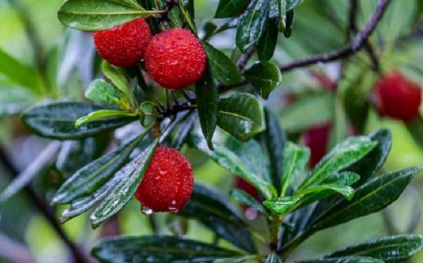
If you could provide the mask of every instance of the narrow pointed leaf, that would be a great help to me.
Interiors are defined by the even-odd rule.
[[[144,9],[135,2],[137,1],[129,0],[69,0],[64,3],[59,12],[59,19],[64,25],[75,28],[80,30],[91,31],[108,29],[125,23],[141,17],[146,17],[156,15],[162,11],[149,11]]]
[[[263,133],[264,140],[266,148],[267,154],[269,158],[270,174],[272,182],[279,194],[281,192],[281,188],[282,172],[283,166],[284,150],[286,143],[286,136],[282,130],[276,115],[269,109],[265,108],[265,113],[266,129]]]
[[[125,96],[127,101],[131,101],[131,96],[130,92],[131,88],[128,81],[125,76],[121,69],[118,68],[112,65],[106,61],[104,61],[102,65],[102,69],[103,73],[120,92]]]
[[[354,172],[360,175],[360,181],[356,184],[361,185],[378,172],[384,163],[389,153],[392,146],[392,136],[390,131],[386,130],[380,130],[371,135],[370,134],[370,139],[378,143],[377,146],[362,159],[356,163],[346,169],[346,170]]]
[[[219,101],[219,93],[217,88],[211,71],[209,67],[208,67],[202,78],[196,83],[195,88],[197,99],[197,107],[198,109],[201,127],[203,134],[206,139],[209,148],[213,150],[213,145],[212,140],[217,124]]]
[[[264,131],[266,126],[265,125],[264,112],[262,104],[252,95],[244,93],[238,93],[221,99],[219,105],[219,115],[217,125],[238,139],[245,141],[250,139],[255,135]]]
[[[222,52],[207,43],[203,42],[203,45],[207,53],[209,64],[214,76],[218,81],[224,85],[229,86],[236,85],[242,83],[244,79],[236,66],[233,61]]]
[[[194,188],[194,191],[189,201],[180,213],[183,216],[191,218],[195,218],[216,233],[220,237],[225,239],[240,248],[251,253],[257,252],[256,251],[255,245],[251,234],[244,220],[242,213],[232,205],[226,195],[225,195],[216,189],[210,187],[196,184]]]
[[[278,28],[278,18],[270,18],[266,26],[266,28],[262,36],[258,42],[256,47],[259,58],[262,61],[269,61],[273,56],[276,49],[278,38],[279,33]],[[274,2],[278,2],[281,0],[276,0],[278,1],[272,1]]]
[[[374,240],[350,247],[333,253],[324,258],[332,258],[350,256],[359,256],[370,257],[374,258],[379,259],[386,263],[392,263],[403,262],[407,260],[417,253],[421,251],[423,246],[423,241],[421,236],[417,235],[403,235],[399,236],[386,237],[379,239]]]
[[[239,256],[239,252],[229,250],[212,245],[192,240],[169,236],[143,236],[141,237],[120,237],[102,241],[95,246],[91,252],[94,257],[102,262],[118,263],[137,262],[165,263],[180,262],[213,262],[215,259]]]
[[[130,112],[119,110],[111,110],[107,109],[105,110],[101,110],[95,111],[91,113],[76,120],[75,125],[78,128],[85,124],[96,121],[103,120],[105,121],[113,117],[134,117],[137,115],[135,114]]]
[[[373,141],[368,137],[352,137],[339,144],[328,154],[320,161],[316,167],[305,181],[301,186],[300,189],[305,189],[313,185],[318,185],[327,179],[336,172],[341,170],[355,163],[361,159],[365,156],[375,147],[377,143]]]
[[[304,170],[310,156],[310,152],[308,148],[302,147],[295,144],[291,142],[287,142],[285,146],[284,152],[282,176],[281,187],[282,191],[282,195],[285,195],[291,184],[293,179],[300,175]]]
[[[215,16],[215,18],[227,18],[235,16],[238,16],[245,8],[249,2],[251,0],[220,0],[219,3]]]
[[[158,144],[158,140],[155,140],[146,150],[134,159],[131,163],[124,167],[125,171],[123,171],[125,174],[124,178],[115,186],[113,190],[103,201],[90,216],[91,225],[95,228],[108,219],[119,212],[133,197],[143,177],[154,154],[156,148]]]
[[[350,257],[345,257],[333,258],[323,259],[313,260],[298,262],[296,263],[385,263],[381,260],[369,257],[366,257],[352,256]]]
[[[129,109],[130,103],[127,97],[124,96],[122,92],[102,79],[98,79],[93,81],[90,85],[88,89],[85,93],[85,97],[95,102],[103,104],[116,105],[123,109]]]
[[[66,204],[76,200],[79,198],[89,195],[95,191],[109,180],[114,174],[127,160],[130,154],[133,150],[140,142],[144,137],[146,133],[144,133],[132,140],[131,140],[112,151],[104,155],[100,158],[90,163],[79,170],[73,175],[59,188],[54,197],[52,203],[55,204]]]
[[[386,207],[397,199],[405,189],[414,175],[422,171],[423,168],[413,167],[380,176],[368,182],[357,189],[354,198],[350,201],[341,201],[334,205],[332,208],[314,222],[315,228],[322,229],[340,224],[372,213],[377,212]]]
[[[246,10],[241,17],[238,25],[236,37],[236,43],[238,47],[241,51],[245,53],[248,49],[258,42],[265,30],[270,10],[270,1],[266,0],[252,0],[248,6]]]
[[[105,120],[100,120],[88,123],[78,128],[75,127],[75,122],[80,118],[89,114],[94,111],[100,110],[105,108],[96,105],[80,102],[55,102],[27,109],[22,115],[22,120],[29,129],[36,134],[42,137],[61,140],[69,140],[82,139],[100,134],[117,128],[125,125],[135,120],[133,117],[127,118],[118,117]]]

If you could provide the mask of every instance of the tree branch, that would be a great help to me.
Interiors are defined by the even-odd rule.
[[[388,7],[392,0],[380,0],[374,12],[367,23],[363,30],[359,32],[355,38],[350,41],[347,45],[337,50],[327,53],[312,56],[312,57],[292,62],[287,64],[280,67],[281,72],[285,72],[300,68],[306,67],[321,63],[327,63],[346,58],[356,53],[362,49],[366,44],[368,40],[375,30],[377,26],[383,17]]]
[[[65,244],[74,257],[75,263],[84,263],[88,262],[84,253],[69,239],[56,219],[53,213],[49,208],[30,186],[29,184],[24,187],[24,191],[34,206],[46,219],[50,224],[54,230]],[[4,166],[10,173],[14,179],[19,173],[19,171],[10,160],[8,155],[1,146],[0,148],[0,160]]]

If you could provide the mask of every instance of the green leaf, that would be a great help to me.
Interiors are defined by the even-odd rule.
[[[269,160],[270,170],[270,174],[272,181],[272,183],[278,192],[279,194],[281,191],[281,185],[283,164],[282,160],[283,160],[286,137],[282,130],[280,126],[279,121],[274,113],[269,109],[265,107],[265,112],[266,130],[262,133],[264,138],[265,146]]]
[[[300,132],[314,125],[323,123],[331,120],[333,115],[334,101],[333,95],[326,91],[323,91],[305,95],[298,98],[296,100],[294,103],[284,109],[281,114],[280,119],[281,123],[286,131],[291,133],[296,132]]]
[[[362,159],[346,169],[346,170],[354,172],[360,175],[360,180],[356,185],[361,185],[378,172],[384,163],[389,153],[392,146],[392,136],[390,131],[386,130],[380,130],[370,135],[370,139],[375,142],[377,142],[377,146],[376,146]]]
[[[199,135],[191,135],[190,144],[207,155],[218,164],[233,173],[241,177],[257,188],[265,198],[271,198],[275,191],[270,183],[270,179],[267,173],[267,164],[262,152],[260,145],[255,141],[251,140],[244,143],[231,138],[225,146],[219,145],[214,145],[214,151],[209,150],[204,140]]]
[[[258,42],[256,46],[258,55],[260,60],[263,61],[268,61],[273,57],[276,47],[278,39],[278,32],[279,34],[278,27],[278,18],[270,18],[266,26],[266,28],[263,34]],[[276,0],[275,0],[271,3],[276,2]]]
[[[60,221],[63,223],[87,211],[93,207],[111,193],[116,185],[124,179],[125,172],[121,171],[115,174],[108,182],[100,187],[90,195],[72,201],[70,206],[60,215]]]
[[[287,196],[282,197],[274,198],[270,200],[265,200],[263,203],[266,207],[275,213],[279,214],[283,214],[289,211],[297,204],[300,199],[295,197]]]
[[[113,118],[91,122],[78,128],[75,127],[76,120],[95,111],[100,110],[105,108],[99,106],[81,102],[56,102],[33,107],[22,113],[22,120],[29,129],[36,134],[42,137],[61,140],[70,140],[81,139],[94,136],[117,128],[125,125],[135,120],[135,118]]]
[[[180,150],[187,140],[192,130],[193,130],[198,117],[197,112],[193,111],[193,112],[189,113],[185,121],[182,121],[173,131],[174,136],[173,137],[169,139],[169,144],[168,142],[169,147],[173,148],[174,149]]]
[[[219,3],[215,16],[215,18],[228,18],[232,17],[237,16],[243,11],[249,2],[251,0],[220,0]]]
[[[146,171],[158,144],[158,140],[155,140],[144,152],[139,155],[122,169],[122,173],[125,174],[122,180],[117,184],[115,186],[113,190],[102,202],[91,215],[90,218],[92,227],[95,228],[108,219],[119,212],[133,197]]]
[[[303,183],[300,187],[300,189],[305,189],[311,187],[309,186],[318,185],[323,182],[333,174],[355,163],[361,159],[365,156],[375,147],[377,143],[373,141],[368,137],[352,137],[347,139],[343,142],[339,144],[333,149],[318,163],[316,167],[309,176]]]
[[[265,208],[253,197],[244,191],[237,189],[232,189],[231,191],[231,195],[241,203],[256,210],[261,213],[265,215],[269,215],[268,214]]]
[[[250,255],[252,256],[243,256],[239,257],[225,258],[214,260],[213,263],[250,263],[257,262],[259,256],[255,255]]]
[[[31,68],[23,64],[22,63],[6,53],[0,48],[0,75],[4,75],[11,81],[21,87],[29,90],[34,93],[41,94],[44,92],[43,88],[41,87],[40,78],[36,72]]]
[[[269,254],[264,263],[283,263],[281,258],[277,253],[273,252],[270,254]]]
[[[310,155],[309,149],[295,144],[291,142],[287,142],[285,146],[284,152],[283,163],[282,177],[281,182],[282,195],[285,195],[287,192],[293,179],[300,175],[301,172],[303,172],[305,167],[308,162]]]
[[[56,193],[52,201],[52,204],[66,204],[91,194],[108,181],[121,166],[126,162],[134,148],[137,146],[147,133],[143,133],[134,139],[123,144],[114,150],[104,155],[100,158],[83,167],[68,179],[59,189]]]
[[[75,123],[75,127],[78,128],[85,124],[96,121],[101,120],[106,120],[112,117],[134,117],[138,115],[135,113],[128,112],[119,110],[112,110],[106,109],[104,110],[100,110],[92,112],[89,114],[78,119]]]
[[[422,171],[422,168],[413,167],[377,177],[357,189],[354,198],[350,201],[343,200],[334,205],[331,209],[319,217],[314,224],[315,228],[322,229],[340,224],[354,219],[363,216],[379,211],[395,201],[405,189],[411,180],[412,176]]]
[[[203,42],[203,45],[205,49],[207,54],[210,67],[214,77],[221,83],[227,86],[231,86],[239,84],[243,82],[243,78],[241,74],[236,66],[231,59],[222,52],[207,43]]]
[[[322,259],[306,261],[298,262],[296,263],[384,263],[384,262],[378,259],[367,257],[357,257],[354,256],[350,257],[346,257],[334,258]]]
[[[163,12],[159,10],[151,10],[153,11],[146,10],[139,5],[133,0],[68,0],[63,5],[60,10],[58,15],[59,19],[64,25],[81,30],[89,31],[102,30],[108,29],[125,23],[141,17],[149,17]]]
[[[218,236],[227,240],[238,247],[251,253],[256,252],[254,241],[241,213],[230,202],[227,196],[216,189],[206,186],[196,184],[191,198],[180,213],[183,216],[191,218],[195,218],[216,233]]]
[[[95,159],[104,151],[107,146],[107,142],[101,138],[89,138],[79,141],[69,141],[63,142],[62,146],[56,161],[56,167],[66,178],[71,175],[75,173],[75,172]]]
[[[124,96],[123,93],[102,79],[98,79],[93,81],[90,85],[88,89],[85,93],[85,97],[95,102],[103,104],[116,105],[123,109],[130,109],[130,103],[127,97]]]
[[[279,69],[275,64],[268,62],[257,62],[244,72],[247,79],[263,98],[267,99],[272,91],[282,82],[282,75]]]
[[[223,129],[238,139],[245,141],[250,139],[259,133],[263,132],[265,129],[264,110],[262,105],[257,98],[252,95],[244,93],[236,93],[220,100],[219,107],[219,114],[217,124]]]
[[[41,152],[39,154],[28,167],[19,174],[0,194],[0,204],[4,202],[9,199],[16,194],[32,181],[32,179],[39,175],[53,163],[58,152],[60,148],[60,142],[52,142]]]
[[[410,258],[417,253],[422,250],[423,245],[423,241],[421,236],[417,235],[402,235],[398,236],[387,237],[366,242],[362,244],[357,245],[332,253],[324,258],[333,258],[349,256],[357,256],[370,257],[374,258],[379,259],[386,263],[394,263],[407,261]]]
[[[115,67],[106,61],[103,61],[102,68],[103,73],[121,93],[125,95],[125,99],[130,102],[132,97],[130,93],[131,88],[129,84],[129,82],[126,78],[124,74],[119,68]]]
[[[270,11],[270,4],[268,0],[252,0],[248,6],[247,10],[243,13],[240,19],[237,30],[236,39],[236,43],[238,48],[244,53],[251,47],[259,41],[265,30],[268,18]]]
[[[294,28],[295,18],[295,14],[294,10],[291,10],[286,12],[286,24],[284,28],[285,29],[283,33],[287,38],[291,37],[292,33],[292,31]]]
[[[214,81],[213,76],[211,72],[209,65],[206,71],[200,80],[196,83],[195,88],[197,99],[197,107],[199,114],[200,123],[203,134],[207,141],[209,149],[213,149],[213,145],[212,141],[214,133],[216,129],[218,118],[219,96],[219,92]]]
[[[229,250],[212,245],[192,240],[169,236],[144,236],[140,237],[120,237],[102,241],[95,246],[91,252],[94,257],[102,262],[115,263],[140,262],[162,263],[183,262],[212,262],[216,259],[229,257],[240,256],[239,252]]]

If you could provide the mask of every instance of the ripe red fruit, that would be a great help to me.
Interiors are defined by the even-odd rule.
[[[147,47],[145,55],[146,68],[152,79],[165,88],[175,90],[185,88],[197,82],[202,76],[205,70],[207,57],[203,47],[199,40],[189,30],[180,28],[176,28],[160,33],[152,38]]]
[[[153,157],[141,183],[137,190],[135,195],[143,207],[143,211],[158,212],[171,212],[176,213],[181,210],[190,197],[193,190],[193,173],[191,165],[187,158],[177,151],[177,150],[165,147],[158,147]]]
[[[309,167],[311,168],[315,167],[318,162],[324,157],[327,152],[330,133],[331,127],[331,123],[323,123],[325,124],[318,125],[308,129],[305,133],[303,139],[305,144],[310,150],[310,154]]]
[[[151,38],[151,31],[148,24],[142,17],[111,29],[93,32],[94,38],[94,42],[98,52],[102,58],[110,63],[110,64],[121,67],[127,67],[136,66],[144,57],[145,49]]]
[[[418,116],[420,107],[422,100],[422,91],[419,85],[406,78],[400,71],[395,71],[385,75],[376,82],[373,96],[373,100],[378,110],[381,115],[404,121],[408,121]]]

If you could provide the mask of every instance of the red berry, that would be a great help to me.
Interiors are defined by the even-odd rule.
[[[110,64],[121,67],[129,67],[136,66],[144,57],[145,49],[151,37],[151,31],[148,24],[143,18],[140,18],[108,30],[94,32],[94,42],[98,52],[102,58],[110,63]]]
[[[147,46],[145,58],[146,64],[146,68],[153,80],[165,88],[175,90],[185,88],[197,82],[202,76],[205,70],[206,66],[207,57],[203,47],[199,40],[188,30],[180,28],[175,28],[161,33],[153,37]]]
[[[318,125],[308,129],[304,135],[304,143],[310,150],[310,154],[309,167],[313,168],[323,158],[327,152],[330,133],[331,127],[331,123],[323,123],[325,124]]]
[[[408,121],[418,116],[422,98],[422,92],[420,86],[408,79],[399,71],[395,71],[385,75],[376,82],[373,97],[374,102],[378,110],[381,115],[404,121]]]
[[[193,190],[193,173],[191,165],[187,158],[177,151],[177,150],[165,147],[158,147],[153,157],[141,183],[136,192],[136,197],[142,205],[144,210],[150,210],[153,212],[171,212],[175,213],[182,209],[185,204],[189,199]]]

